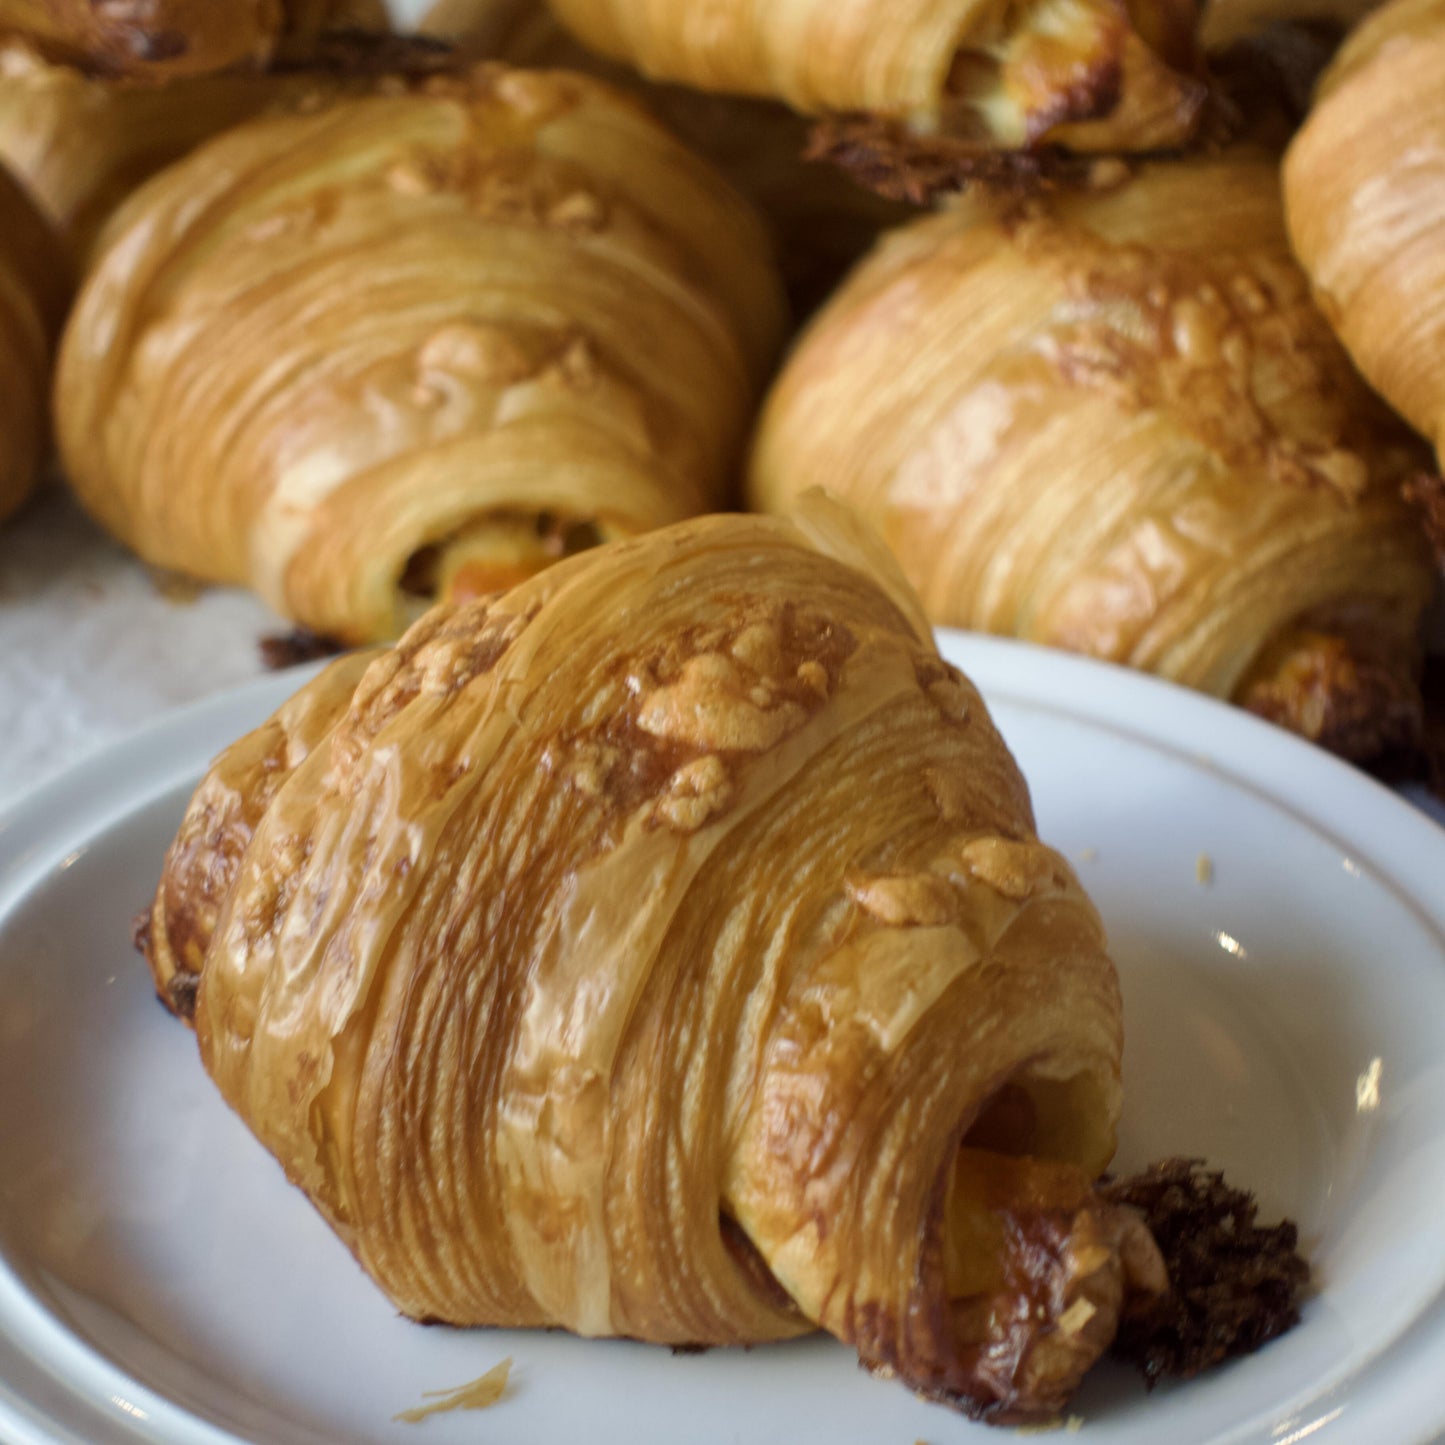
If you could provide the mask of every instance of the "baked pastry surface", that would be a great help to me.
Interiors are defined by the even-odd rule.
[[[913,210],[855,184],[835,167],[806,161],[811,123],[780,102],[712,93],[679,84],[650,82],[623,63],[603,57],[575,40],[553,15],[544,0],[439,0],[422,23],[424,29],[478,58],[493,58],[527,68],[556,67],[595,75],[634,94],[687,145],[715,165],[757,208],[770,227],[795,315],[806,316],[827,296],[853,263],[866,252],[882,231],[910,218]]]
[[[0,0],[0,38],[19,37],[32,41],[54,58],[80,66],[98,75],[134,76],[157,81],[244,65],[258,65],[282,54],[302,52],[327,30],[351,26],[386,27],[384,0],[143,0],[109,0]]]
[[[1445,450],[1445,84],[1445,4],[1439,0],[1393,0],[1362,23],[1344,45],[1318,87],[1314,109],[1285,157],[1285,196],[1291,240],[1324,311],[1367,380],[1441,452]]]
[[[93,76],[62,62],[50,62],[29,43],[14,39],[0,45],[0,163],[8,164],[67,241],[79,268],[84,269],[107,219],[135,187],[213,135],[263,112],[314,109],[340,93],[365,91],[387,83],[385,77],[439,68],[445,60],[439,49],[383,34],[350,33],[325,38],[296,62],[278,63],[270,69],[177,78],[160,85]]]
[[[793,0],[701,7],[692,0],[553,0],[553,9],[588,46],[633,64],[650,78],[682,82],[701,89],[777,98],[806,114],[858,116],[899,125],[915,138],[936,136],[961,154],[1056,145],[1083,152],[1147,150],[1181,144],[1195,133],[1206,97],[1195,54],[1196,11],[1190,0],[1054,0],[1027,6],[997,7],[971,0]]]
[[[1099,920],[1065,859],[1037,841],[1026,786],[973,686],[939,657],[909,591],[839,510],[813,501],[797,518],[706,517],[572,558],[499,598],[431,612],[391,651],[341,659],[213,765],[173,843],[145,933],[160,997],[194,1021],[203,1063],[222,1093],[405,1314],[461,1324],[560,1325],[579,1333],[689,1344],[761,1343],[823,1327],[857,1348],[867,1366],[967,1410],[1018,1420],[1052,1413],[1110,1339],[1122,1308],[1164,1285],[1156,1251],[1137,1215],[1103,1204],[1089,1185],[1110,1157],[1119,1105],[1120,996]]]
[[[1400,488],[1427,460],[1417,442],[1361,384],[1288,252],[1273,157],[1248,151],[1148,168],[1125,186],[994,207],[977,197],[888,237],[822,312],[796,348],[766,404],[750,475],[751,500],[762,509],[785,509],[800,489],[824,484],[857,509],[887,538],[934,621],[1033,640],[1141,668],[1249,706],[1345,754],[1359,756],[1414,739],[1419,727],[1417,626],[1433,580],[1427,545]]]
[[[624,96],[582,76],[480,67],[306,113],[258,119],[214,139],[140,189],[116,217],[66,332],[57,379],[57,423],[68,475],[88,509],[147,561],[208,579],[249,583],[282,613],[323,634],[354,642],[394,636],[435,597],[490,593],[581,547],[723,505],[758,393],[784,328],[784,304],[761,222],[725,182]]]

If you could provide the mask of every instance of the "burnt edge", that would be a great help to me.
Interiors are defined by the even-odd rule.
[[[1229,1186],[1220,1172],[1208,1169],[1200,1159],[1176,1158],[1157,1162],[1142,1173],[1125,1179],[1104,1178],[1098,1191],[1107,1201],[1137,1209],[1144,1217],[1167,1263],[1171,1292],[1122,1319],[1110,1354],[1139,1368],[1149,1389],[1166,1377],[1188,1379],[1232,1357],[1251,1353],[1299,1323],[1301,1305],[1311,1283],[1310,1266],[1298,1249],[1298,1226],[1288,1218],[1268,1227],[1257,1224],[1258,1205],[1252,1193]]]
[[[317,634],[304,627],[298,627],[288,633],[268,634],[258,639],[257,648],[262,663],[267,670],[278,671],[294,666],[335,656],[346,650],[345,644],[336,639]]]

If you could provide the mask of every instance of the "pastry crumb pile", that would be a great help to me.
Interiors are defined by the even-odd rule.
[[[1310,1277],[1309,1265],[1298,1251],[1298,1227],[1290,1220],[1266,1227],[1256,1224],[1257,1206],[1253,1194],[1228,1186],[1223,1177],[1193,1158],[1163,1160],[1133,1178],[1105,1181],[1100,1191],[1110,1202],[1132,1206],[1142,1213],[1168,1265],[1172,1290],[1122,1322],[1111,1350],[1114,1356],[1138,1366],[1150,1388],[1166,1377],[1189,1378],[1231,1357],[1252,1352],[1296,1324]]]

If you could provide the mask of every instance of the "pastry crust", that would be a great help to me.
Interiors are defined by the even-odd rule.
[[[1394,0],[1361,23],[1321,80],[1312,114],[1288,151],[1285,167],[1285,196],[1291,240],[1324,311],[1368,382],[1440,450],[1445,447],[1445,136],[1445,0]]]
[[[891,121],[921,138],[936,134],[952,145],[966,144],[979,153],[1057,145],[1084,152],[1151,150],[1187,142],[1199,125],[1206,91],[1197,71],[1194,36],[1198,16],[1189,0],[1047,0],[1028,6],[1002,7],[971,0],[774,0],[770,3],[712,7],[701,17],[694,0],[659,0],[640,6],[628,0],[554,0],[553,8],[588,46],[631,63],[651,78],[682,82],[703,89],[781,99],[803,114],[851,114]]]
[[[1344,650],[1333,666],[1282,667],[1313,694],[1352,677],[1351,727],[1320,729],[1350,753],[1374,734],[1359,722],[1359,696],[1416,700],[1416,634],[1433,573],[1427,547],[1399,489],[1423,459],[1415,441],[1362,387],[1287,252],[1272,157],[1241,151],[1221,158],[1147,168],[1123,187],[995,208],[975,200],[888,237],[817,319],[793,353],[766,407],[753,459],[750,497],[762,509],[785,509],[799,487],[824,481],[884,533],[935,621],[1016,636],[1146,669],[1225,698],[1236,697],[1264,649],[1323,616]]]
[[[544,0],[440,0],[423,21],[423,30],[457,45],[467,54],[526,67],[559,67],[594,75],[635,95],[692,149],[712,162],[757,208],[772,231],[794,314],[801,317],[815,309],[884,230],[909,218],[913,212],[855,184],[835,168],[806,160],[811,123],[778,102],[706,93],[688,86],[649,82],[628,66],[606,59],[575,41],[550,12]]]
[[[48,442],[47,401],[52,345],[70,282],[57,239],[17,181],[0,164],[0,521],[9,516],[24,502],[34,486]]]
[[[79,270],[86,270],[106,220],[127,196],[144,181],[213,136],[260,113],[314,110],[342,93],[361,93],[387,83],[387,77],[437,70],[446,63],[442,47],[415,43],[395,36],[351,34],[325,39],[302,65],[280,64],[268,71],[181,78],[159,86],[91,77],[69,65],[48,62],[29,44],[14,40],[0,46],[0,161],[10,166],[68,243]]]
[[[200,969],[195,1021],[203,1064],[224,1095],[404,1313],[461,1324],[560,1325],[579,1333],[689,1344],[762,1343],[822,1327],[857,1347],[865,1365],[967,1410],[1022,1420],[1054,1411],[1107,1341],[1082,1325],[1162,1286],[1157,1253],[1136,1215],[1104,1205],[1088,1186],[1111,1154],[1119,1100],[1120,1003],[1099,920],[1068,864],[1036,839],[1026,786],[971,684],[939,658],[916,604],[846,517],[816,501],[793,524],[760,517],[707,517],[574,557],[500,598],[433,611],[390,652],[335,663],[264,727],[217,759],[168,855],[149,940],[161,996],[174,1000]],[[1007,1128],[995,1108],[1007,1085],[1025,1105]]]
[[[131,76],[155,82],[246,65],[258,66],[280,55],[302,53],[326,31],[351,26],[385,29],[387,12],[381,0],[109,0],[0,0],[0,38],[18,37],[33,42],[52,58],[85,68],[95,75]]]
[[[68,474],[89,510],[148,561],[209,579],[250,583],[279,611],[322,634],[357,643],[396,635],[432,599],[428,586],[407,592],[417,558],[476,542],[492,518],[508,533],[520,514],[545,538],[559,520],[627,535],[723,504],[751,411],[783,330],[784,306],[761,222],[718,176],[622,95],[584,77],[483,66],[309,113],[255,120],[213,140],[147,184],[117,215],[67,331],[57,379],[57,423]]]

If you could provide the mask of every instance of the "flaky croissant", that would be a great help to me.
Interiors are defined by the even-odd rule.
[[[833,167],[805,161],[810,123],[780,103],[707,93],[679,85],[650,83],[627,67],[601,57],[574,40],[550,12],[544,0],[439,0],[424,20],[422,28],[479,58],[493,58],[524,67],[554,67],[582,71],[631,91],[694,151],[708,159],[756,206],[772,231],[782,272],[797,314],[808,314],[885,229],[909,219],[913,210],[854,184]]]
[[[573,550],[714,508],[724,500],[749,419],[785,321],[780,289],[761,222],[722,180],[624,96],[583,77],[483,67],[315,113],[256,120],[213,140],[147,184],[117,216],[64,336],[56,387],[57,427],[68,474],[87,508],[148,561],[212,580],[250,582],[276,609],[321,633],[356,642],[393,636],[436,595],[476,595],[506,586]]]
[[[279,54],[304,50],[328,29],[357,25],[385,28],[386,10],[382,0],[0,0],[0,38],[19,37],[33,42],[54,58],[77,64],[97,74],[131,75],[156,81],[267,61]]]
[[[1368,381],[1445,455],[1445,80],[1445,0],[1393,0],[1356,29],[1320,83],[1313,112],[1291,147],[1284,167],[1290,237],[1325,312]]]
[[[70,278],[60,258],[60,243],[18,182],[0,165],[0,521],[12,514],[32,491],[48,441],[47,405],[52,345]]]
[[[705,1344],[772,1341],[821,1326],[854,1346],[869,1367],[974,1412],[1024,1419],[1055,1410],[1112,1334],[1122,1307],[1164,1285],[1161,1262],[1142,1220],[1095,1197],[1089,1183],[1110,1157],[1119,1102],[1120,998],[1098,919],[1065,860],[1036,840],[1025,784],[971,684],[940,659],[905,587],[871,580],[872,557],[841,516],[818,503],[794,524],[766,518],[706,517],[571,559],[498,599],[433,611],[390,652],[340,660],[212,766],[173,843],[144,937],[161,998],[194,1018],[203,1063],[223,1094],[401,1310],[413,1317]]]
[[[348,35],[331,38],[300,66],[178,79],[160,87],[91,77],[73,67],[49,62],[23,41],[0,45],[0,163],[8,164],[60,231],[82,271],[108,216],[139,184],[210,137],[264,111],[315,108],[329,97],[374,86],[385,72],[406,72],[442,63],[430,47],[410,46],[396,37]]]
[[[882,531],[936,621],[1024,638],[1131,665],[1244,704],[1341,752],[1358,757],[1413,740],[1419,725],[1417,629],[1433,576],[1426,543],[1399,490],[1422,459],[1418,444],[1363,387],[1312,301],[1286,246],[1274,158],[1241,151],[1217,159],[1149,167],[1125,187],[993,210],[977,199],[887,238],[817,318],[777,382],[760,425],[749,486],[757,506],[784,510],[800,487],[826,483]]]
[[[1083,152],[1147,150],[1180,144],[1192,136],[1200,120],[1206,89],[1198,77],[1194,43],[1197,15],[1192,0],[1055,0],[1043,5],[1002,7],[975,0],[780,0],[699,7],[695,0],[552,0],[553,8],[587,45],[632,64],[653,79],[680,81],[698,88],[781,99],[803,113],[865,117],[862,138],[898,126],[923,150],[933,141],[965,165],[969,154],[1060,146]]]

